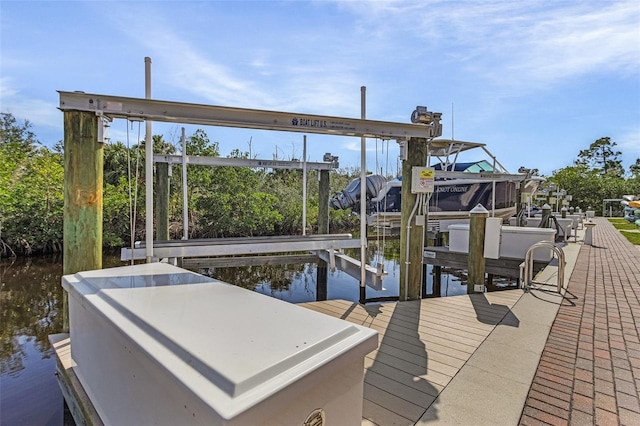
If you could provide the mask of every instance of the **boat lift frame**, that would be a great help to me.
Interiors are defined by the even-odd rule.
[[[291,112],[285,112],[217,106],[150,99],[150,87],[146,87],[146,98],[137,98],[78,92],[58,91],[60,98],[60,110],[93,112],[102,119],[98,121],[98,142],[105,142],[105,129],[107,122],[117,118],[135,121],[146,121],[147,131],[147,141],[150,141],[150,125],[152,121],[175,123],[294,132],[357,137],[361,137],[361,178],[364,178],[365,162],[366,157],[364,144],[365,138],[374,138],[407,142],[412,138],[424,138],[431,140],[441,132],[439,119],[426,121],[415,121],[411,124],[364,119],[364,96],[362,100],[362,119]],[[147,195],[146,200],[147,221],[146,260],[151,263],[154,254],[153,243],[153,201],[149,193],[153,191],[152,167],[146,166]],[[361,294],[365,284],[366,270],[366,237],[361,236],[359,243],[361,250]],[[153,155],[152,151],[147,153],[147,161],[151,163]],[[362,185],[361,200],[365,199],[365,186]],[[366,218],[361,218],[361,228],[366,227]],[[148,75],[150,72],[150,59],[146,58]],[[164,161],[171,162],[173,158],[166,157]],[[149,77],[145,86],[151,86]],[[152,150],[152,145],[146,148]]]

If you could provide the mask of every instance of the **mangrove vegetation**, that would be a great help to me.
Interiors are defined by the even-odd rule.
[[[189,225],[189,238],[285,235],[300,234],[304,225],[313,234],[318,214],[318,179],[315,171],[308,171],[307,188],[307,222],[302,224],[302,174],[300,170],[271,169],[240,167],[217,167],[189,165],[187,169]],[[63,230],[63,143],[59,142],[52,148],[43,146],[32,131],[29,121],[18,121],[11,113],[0,113],[0,258],[61,251]],[[145,194],[145,156],[144,141],[128,146],[121,142],[104,144],[103,218],[103,244],[108,248],[118,248],[129,244],[132,226],[135,240],[144,240]],[[599,211],[603,199],[618,198],[625,194],[640,194],[640,158],[627,171],[623,169],[616,143],[604,136],[579,152],[573,165],[555,171],[548,179],[573,196],[572,206]],[[169,212],[170,216],[169,238],[179,239],[183,236],[182,165],[173,165],[170,180]],[[220,156],[219,144],[210,140],[202,129],[187,137],[187,155]],[[358,219],[346,211],[330,209],[330,232],[350,232],[358,229]],[[350,180],[359,175],[359,169],[338,169],[331,173],[330,184],[332,193],[344,189]],[[153,135],[154,153],[174,154],[178,152],[177,146],[158,135]],[[228,157],[251,158],[248,152],[234,150]]]

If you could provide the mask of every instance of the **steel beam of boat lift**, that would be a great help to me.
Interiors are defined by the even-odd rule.
[[[265,253],[278,253],[302,251],[331,250],[339,250],[359,247],[360,239],[353,239],[351,234],[315,234],[317,235],[297,236],[239,237],[235,238],[226,238],[154,241],[154,251],[158,258],[217,256],[224,256]],[[136,242],[134,250],[127,248],[121,248],[121,260],[130,260],[132,255],[137,260],[144,258],[145,242]]]
[[[196,165],[223,166],[234,166],[241,167],[283,169],[304,169],[304,161],[291,161],[269,160],[215,157],[193,156],[186,155],[186,160],[187,164]],[[306,166],[307,170],[335,170],[339,165],[335,162],[306,162]],[[159,163],[182,164],[183,155],[171,155],[157,154],[153,157],[155,162]]]
[[[76,92],[59,91],[60,99],[60,110],[94,111],[99,114],[112,118],[218,126],[322,134],[331,135],[365,137],[395,140],[407,140],[411,138],[430,138],[430,127],[424,125],[319,115],[291,112],[282,112],[187,103]]]

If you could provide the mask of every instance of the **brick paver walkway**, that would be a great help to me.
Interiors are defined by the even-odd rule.
[[[546,344],[520,420],[520,425],[640,425],[640,250],[631,244],[605,219],[597,218],[594,230],[593,246],[583,246],[580,250],[575,268],[569,282],[566,298],[557,315]]]

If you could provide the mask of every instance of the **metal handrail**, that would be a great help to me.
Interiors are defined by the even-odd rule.
[[[558,275],[557,292],[561,293],[564,283],[564,278],[565,258],[563,250],[551,241],[541,241],[530,246],[525,255],[524,272],[522,279],[521,288],[528,289],[533,279],[533,253],[536,248],[544,247],[551,248],[558,258]]]

